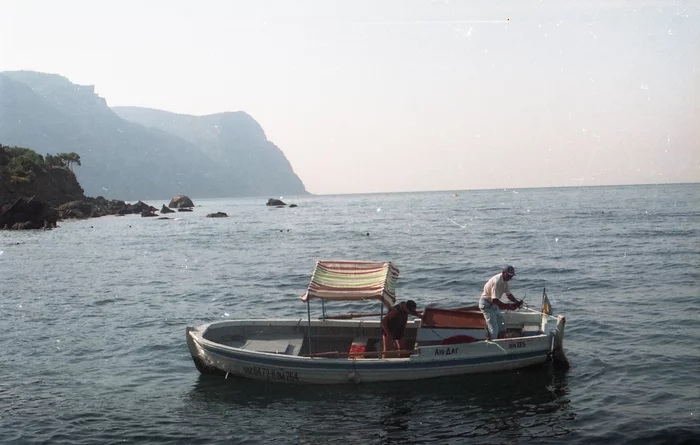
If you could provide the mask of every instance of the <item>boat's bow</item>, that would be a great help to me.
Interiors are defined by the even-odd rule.
[[[570,365],[568,360],[564,352],[564,338],[566,319],[564,316],[558,316],[554,336],[552,352],[552,358],[555,365],[561,368],[568,369]]]

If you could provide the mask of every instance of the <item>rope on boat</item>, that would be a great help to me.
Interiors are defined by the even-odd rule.
[[[542,312],[532,309],[528,306],[524,306],[523,309],[542,315],[546,316],[549,319],[556,320],[557,318],[557,317],[552,315],[546,314]]]
[[[503,351],[506,356],[508,355],[508,352],[501,346],[497,343],[491,340],[487,339],[488,340],[485,340],[488,344],[492,344],[496,346]]]

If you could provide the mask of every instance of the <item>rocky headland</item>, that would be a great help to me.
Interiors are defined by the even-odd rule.
[[[0,230],[47,229],[57,227],[57,222],[61,220],[94,218],[110,215],[121,216],[129,214],[139,214],[143,217],[157,217],[157,219],[172,219],[161,215],[178,212],[192,212],[195,205],[189,197],[184,195],[175,195],[166,207],[164,204],[160,210],[142,201],[132,204],[119,200],[85,196],[84,191],[72,169],[73,165],[81,165],[81,157],[76,153],[61,153],[54,155],[48,154],[43,156],[28,148],[4,146],[0,143]],[[285,202],[271,197],[265,205],[272,207],[287,207]],[[205,215],[209,218],[225,218],[229,216],[226,212],[215,212]],[[295,203],[288,206],[296,207]]]
[[[119,200],[109,200],[102,197],[87,197],[72,170],[73,164],[80,164],[80,156],[75,153],[63,153],[43,156],[30,149],[25,148],[4,146],[0,144],[0,229],[29,229],[54,228],[58,220],[81,219],[111,215],[140,214],[144,216],[154,216],[157,209],[140,201],[132,205]]]

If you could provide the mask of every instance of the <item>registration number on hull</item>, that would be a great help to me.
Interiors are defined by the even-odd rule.
[[[242,372],[246,375],[268,380],[284,382],[295,382],[299,381],[297,372],[265,367],[253,366],[242,366]]]

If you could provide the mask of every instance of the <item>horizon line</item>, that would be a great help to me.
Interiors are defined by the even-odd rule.
[[[700,185],[700,180],[693,182],[642,183],[626,184],[581,185],[536,186],[530,187],[478,188],[470,189],[445,189],[425,190],[403,191],[377,192],[325,193],[325,194],[308,192],[304,194],[288,194],[285,198],[285,194],[274,196],[272,194],[251,196],[206,197],[202,197],[186,195],[192,199],[206,200],[221,199],[269,199],[271,196],[277,199],[302,198],[308,196],[322,197],[327,196],[343,196],[397,194],[434,193],[446,192],[444,193],[487,191],[530,190],[544,189],[567,188],[619,187],[658,186],[689,185]],[[136,200],[168,201],[173,198],[141,198]],[[132,200],[123,200],[126,201],[134,201]]]

